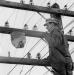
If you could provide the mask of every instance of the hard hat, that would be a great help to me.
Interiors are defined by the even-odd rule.
[[[44,26],[47,26],[48,24],[47,23],[55,23],[55,24],[58,24],[58,20],[54,18],[51,18],[46,20],[46,23],[44,24]],[[50,24],[49,25],[50,25]]]

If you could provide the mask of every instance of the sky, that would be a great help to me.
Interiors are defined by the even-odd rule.
[[[23,10],[14,9],[0,6],[0,26],[3,26],[4,27],[6,21],[10,22],[9,23],[10,28],[18,28],[23,29],[25,24],[28,24],[29,30],[32,30],[33,26],[36,24],[38,28],[38,31],[46,31],[45,27],[42,25],[46,22],[45,21],[40,15],[35,12]],[[48,52],[48,45],[43,41],[39,39],[41,38],[27,37],[26,38],[26,43],[24,47],[25,48],[17,49],[12,45],[11,40],[11,36],[7,34],[4,34],[0,33],[0,56],[8,56],[8,51],[10,51],[11,58],[12,57],[23,57],[35,44],[35,46],[31,52],[32,58],[36,58],[36,55],[39,51],[41,53],[41,57],[43,57],[45,54],[46,53]],[[43,67],[39,66],[34,66],[30,65],[32,66],[26,65],[17,65],[13,71],[11,72],[10,72],[15,65],[16,64],[4,64],[0,63],[0,75],[54,75],[51,72],[47,71],[47,69]],[[52,3],[51,4],[51,5],[55,3],[55,2],[59,4],[61,9],[63,9],[66,4],[68,5],[69,10],[74,11],[74,5],[72,5],[74,2],[74,0],[32,0],[34,1],[34,5],[42,6],[46,7],[48,2]],[[74,18],[72,17],[62,16],[63,27],[67,27],[64,30],[65,34],[68,34],[68,31],[74,27]],[[69,42],[69,50],[71,53],[74,49],[74,44],[73,42]],[[42,13],[41,13],[46,19],[49,18],[50,18],[50,14]],[[20,0],[8,0],[6,1],[20,2]],[[27,4],[29,4],[29,0],[25,0],[23,1]],[[73,60],[74,62],[74,54],[71,54]],[[27,73],[27,72],[31,67],[32,69],[31,71]],[[72,34],[73,36],[74,34],[74,28]],[[44,58],[45,58],[49,55],[47,54]],[[72,24],[71,22],[72,20]]]

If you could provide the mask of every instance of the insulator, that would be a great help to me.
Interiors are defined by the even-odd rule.
[[[35,31],[39,30],[38,29],[36,25],[34,25],[32,30]]]
[[[5,27],[9,27],[9,22],[7,20],[5,23]]]
[[[28,25],[26,23],[24,26],[24,30],[28,30]]]
[[[48,2],[47,5],[47,7],[50,7],[50,2]]]
[[[41,59],[41,54],[39,53],[37,53],[37,59]]]
[[[32,5],[33,5],[33,0],[30,0],[29,4]]]
[[[8,57],[10,57],[10,51],[8,51]]]
[[[64,10],[67,10],[67,5],[65,5],[64,8]]]
[[[31,53],[28,52],[27,54],[27,58],[30,59],[31,59]]]
[[[72,28],[71,31],[70,29],[68,33],[71,35],[72,33]]]
[[[26,3],[22,0],[19,2],[22,4]]]

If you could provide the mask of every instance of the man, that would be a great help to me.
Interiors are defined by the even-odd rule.
[[[59,25],[57,24],[59,24],[57,20],[58,19],[50,18],[52,19],[47,19],[45,24],[43,25],[47,27],[46,28],[48,31],[44,34],[42,34],[43,39],[42,37],[42,39],[47,41],[47,42],[49,46],[49,56],[47,58],[49,64],[50,62],[50,64],[54,70],[55,70],[54,75],[72,75],[72,60],[70,54],[68,50],[68,44],[64,36],[63,35],[62,31],[59,29]]]

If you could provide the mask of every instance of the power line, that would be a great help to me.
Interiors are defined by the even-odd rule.
[[[34,67],[33,65],[24,75],[27,75]]]
[[[21,75],[22,71],[23,71],[24,65],[23,65],[19,75]]]
[[[17,65],[17,64],[11,69],[13,70],[9,71],[7,75],[8,75],[14,70]],[[29,53],[31,51],[32,49],[36,44],[30,49]],[[31,16],[27,22],[31,19],[32,16]],[[39,42],[41,39],[38,41]],[[27,54],[24,56],[25,57]],[[33,13],[32,15],[34,15]],[[45,1],[46,0],[44,0],[44,1]]]
[[[37,12],[42,18],[46,20],[46,18],[39,12]]]
[[[49,71],[47,71],[42,75],[46,75]]]
[[[35,67],[33,66],[24,74],[27,75],[28,72],[30,71]],[[45,49],[47,45],[43,47],[39,53],[43,50],[44,50],[44,47]],[[42,58],[48,53],[49,52],[47,52]]]
[[[17,15],[19,13],[18,11],[20,10],[16,9],[16,16],[15,15],[14,26],[18,15]],[[17,13],[18,12],[18,13]]]
[[[38,12],[37,13],[43,17],[45,20],[46,18]],[[27,73],[31,70],[32,70],[33,67],[27,72]],[[45,54],[46,55],[48,52]],[[66,27],[65,26],[65,28],[66,28]]]
[[[36,66],[33,66],[24,74],[27,75],[28,73],[29,72]],[[41,59],[45,56],[48,52],[46,53],[45,54]]]
[[[9,20],[13,15],[16,11],[18,9],[14,9],[12,13],[10,15],[7,20]]]
[[[73,2],[69,7],[68,9],[70,9],[74,4]]]
[[[28,51],[31,52],[34,48],[41,40],[40,38],[37,43]],[[9,71],[7,75],[9,75],[14,69],[17,65],[17,64],[11,69],[13,70]],[[26,52],[25,56],[23,56],[23,58],[22,57],[20,61],[23,60],[23,59],[27,54]]]
[[[37,43],[29,50],[29,52],[32,51],[32,50],[34,47],[35,46],[42,40],[40,38]],[[6,75],[8,75],[14,70],[17,65],[17,64],[11,69],[13,70],[9,71],[10,72]],[[32,17],[31,15],[30,19]],[[25,57],[27,54],[24,56]]]
[[[73,19],[62,29],[65,29],[69,26],[74,22],[74,19]]]
[[[31,19],[35,13],[35,11],[31,16],[26,23],[27,24]]]
[[[22,71],[23,71],[24,65],[23,65],[19,75],[21,75]],[[27,45],[29,41],[27,41],[25,47],[27,47]],[[24,49],[26,50],[26,48]]]
[[[25,75],[31,70],[32,70],[33,67],[30,67],[32,68],[28,70],[25,74]],[[44,50],[44,47],[45,49],[47,45],[43,47],[39,53],[43,50]],[[45,53],[45,55],[46,55],[46,54]],[[43,55],[43,57],[44,57],[44,56]]]

